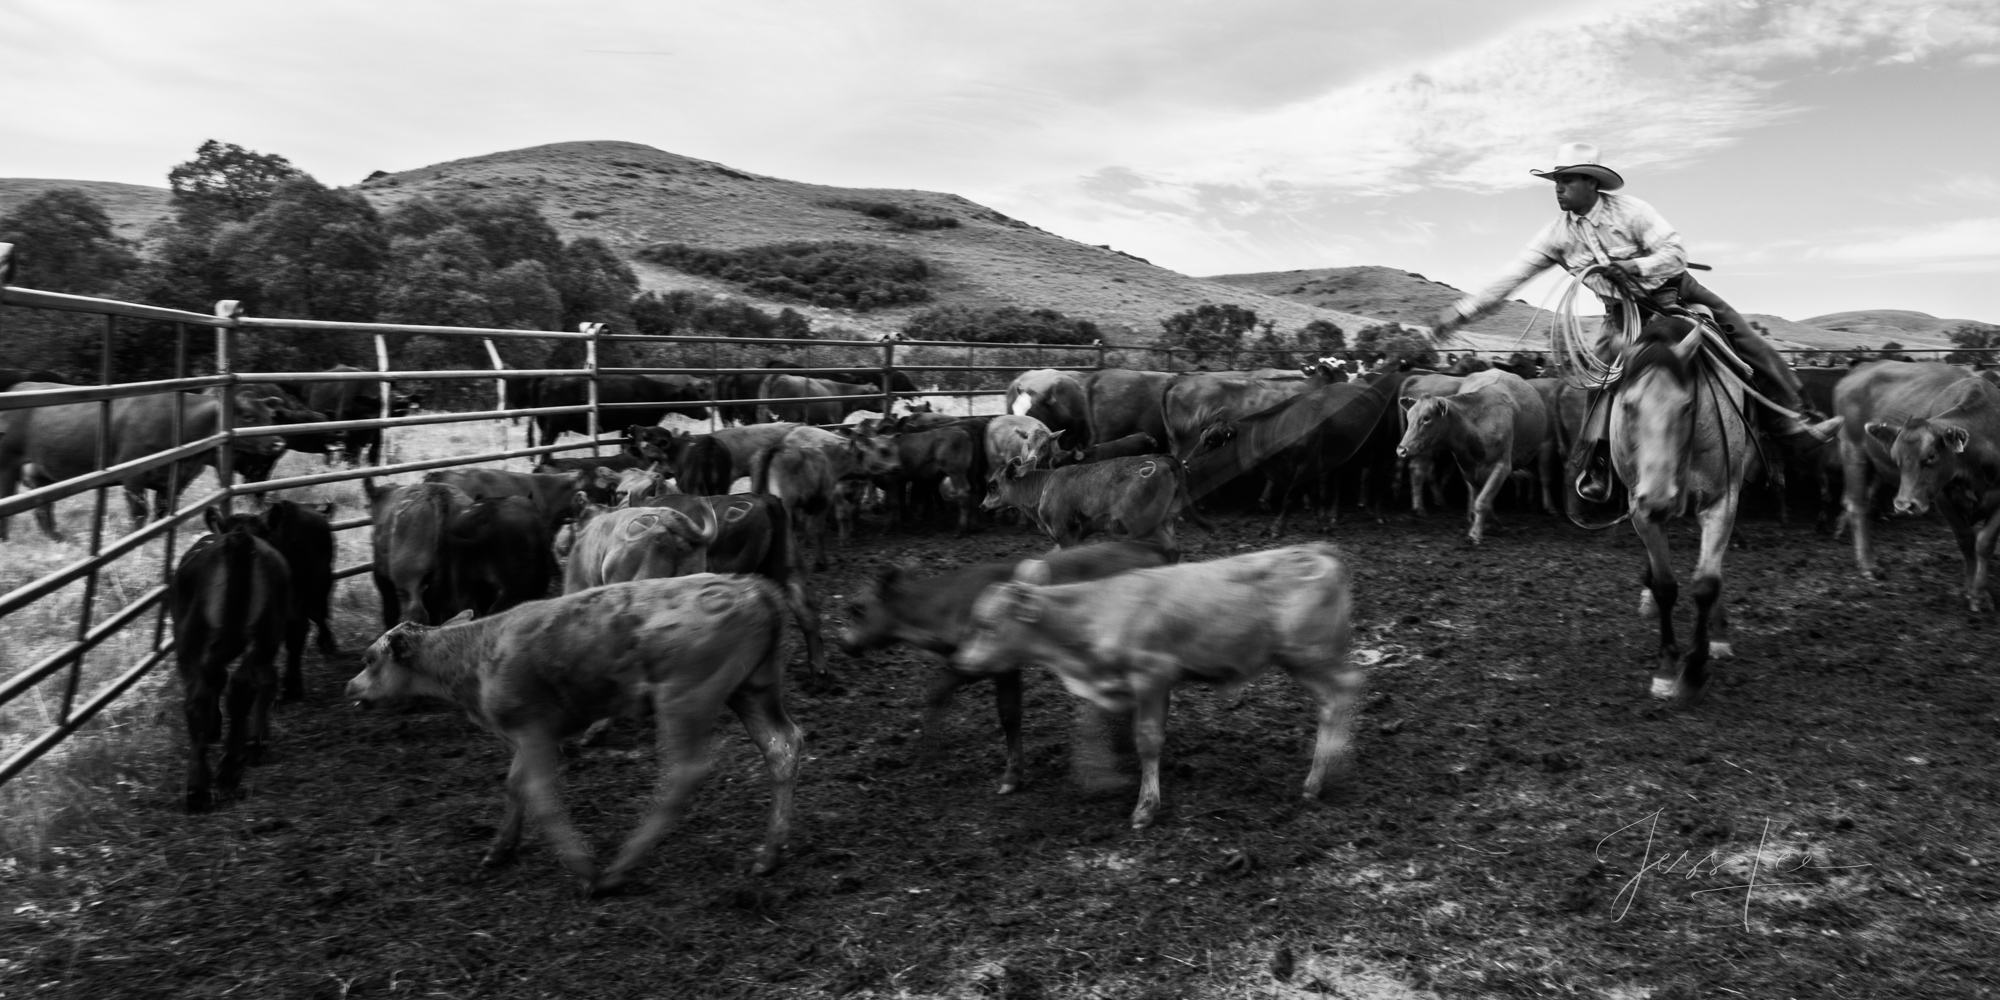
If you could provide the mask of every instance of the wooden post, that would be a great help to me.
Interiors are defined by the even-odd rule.
[[[386,378],[378,383],[380,396],[380,418],[389,419],[393,415],[394,384]],[[378,372],[387,373],[390,369],[385,335],[379,333],[374,335],[374,340],[378,363]],[[388,446],[388,427],[378,429],[383,445],[382,452],[385,460],[389,465],[394,463],[393,456]]]
[[[579,331],[590,336],[586,343],[586,365],[588,381],[588,433],[591,440],[591,458],[599,458],[598,439],[602,427],[600,411],[599,372],[599,346],[604,323],[583,322],[579,326]]]
[[[885,419],[893,415],[893,404],[892,381],[894,370],[894,362],[895,342],[900,339],[899,335],[892,333],[882,339],[883,351],[881,376],[882,406],[882,414]]]
[[[227,322],[216,327],[216,374],[227,378],[218,388],[219,429],[225,438],[218,446],[214,464],[218,482],[223,491],[219,504],[224,517],[233,513],[233,453],[235,445],[235,412],[234,407],[237,384],[234,377],[232,351],[235,323],[243,314],[242,304],[236,300],[221,300],[214,306],[215,315]]]
[[[481,338],[495,372],[505,371],[505,367],[492,338]],[[508,409],[507,383],[503,377],[495,379],[496,409],[503,410]],[[507,427],[510,421],[496,425],[501,450],[508,450],[508,436]]]
[[[1101,338],[1093,340],[1093,344],[1096,348],[1096,366],[1097,370],[1104,370],[1106,366],[1107,356],[1107,348],[1103,340]]]

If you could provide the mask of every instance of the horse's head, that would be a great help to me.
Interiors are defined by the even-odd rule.
[[[1628,453],[1634,477],[1629,484],[1634,516],[1661,519],[1678,514],[1685,502],[1685,477],[1691,455],[1695,412],[1695,375],[1690,362],[1695,343],[1682,344],[1693,327],[1687,319],[1657,317],[1623,352],[1624,377],[1616,399],[1625,432],[1619,437]]]

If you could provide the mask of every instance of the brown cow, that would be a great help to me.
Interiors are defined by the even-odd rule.
[[[422,481],[428,483],[441,483],[457,487],[474,500],[514,496],[528,499],[540,513],[552,536],[573,514],[572,498],[578,492],[594,486],[600,489],[614,487],[618,477],[601,468],[579,469],[553,474],[523,473],[497,469],[473,467],[436,470],[426,474]]]
[[[472,504],[472,498],[454,486],[438,483],[420,483],[377,489],[365,478],[364,491],[370,500],[373,523],[373,570],[385,631],[404,621],[427,625],[458,612],[451,586],[449,557],[444,548],[444,535],[451,521]]]
[[[696,515],[661,507],[606,508],[590,504],[580,500],[574,540],[565,569],[564,594],[571,594],[592,587],[635,580],[675,577],[708,571],[707,549],[718,537],[719,523],[702,507]]]
[[[1052,449],[1055,436],[1050,429],[1034,417],[1009,414],[994,417],[988,422],[985,431],[985,453],[989,469],[1013,475],[1042,465]]]
[[[1990,567],[2000,530],[2000,387],[1975,376],[1951,384],[1932,405],[1929,417],[1909,416],[1901,425],[1880,421],[1870,423],[1865,429],[1875,440],[1888,442],[1890,455],[1901,476],[1894,504],[1897,513],[1922,515],[1934,504],[1944,516],[1959,544],[1964,562],[1963,592],[1972,613],[1991,610],[1993,606],[1988,588]]]
[[[1409,460],[1399,454],[1396,459],[1396,489],[1402,489],[1407,482],[1414,514],[1426,515],[1425,501],[1432,498],[1441,507],[1446,503],[1443,483],[1437,476],[1439,465],[1435,458]],[[1399,389],[1397,418],[1397,437],[1399,443],[1408,426],[1407,414],[1415,400],[1431,396],[1455,394],[1464,380],[1462,376],[1437,374],[1433,372],[1410,372]]]
[[[1099,444],[1135,433],[1145,433],[1164,443],[1168,440],[1160,405],[1162,389],[1175,377],[1172,373],[1115,369],[1090,372],[1084,379],[1090,445]]]
[[[811,539],[815,552],[815,570],[825,569],[825,513],[832,507],[842,543],[847,542],[852,532],[854,511],[850,500],[840,493],[840,481],[851,477],[864,478],[896,470],[900,462],[897,446],[891,439],[867,435],[843,427],[844,434],[812,427],[798,427],[752,460],[752,492],[772,494],[782,501],[796,533]]]
[[[851,656],[901,641],[941,656],[941,671],[927,698],[924,725],[927,740],[934,740],[943,720],[944,712],[957,689],[979,678],[956,671],[949,661],[965,638],[974,601],[987,587],[1009,580],[1020,562],[1015,560],[969,566],[937,577],[907,579],[903,570],[891,567],[849,606],[850,623],[842,639],[843,649]],[[1129,570],[1166,564],[1166,554],[1152,546],[1129,542],[1112,542],[1053,552],[1044,558],[1055,584],[1097,579]],[[1009,794],[1023,785],[1021,671],[993,672],[995,702],[1006,750],[1005,768],[997,793]]]
[[[1539,393],[1523,379],[1502,369],[1491,369],[1466,377],[1458,393],[1409,400],[1406,429],[1397,454],[1416,463],[1435,453],[1449,454],[1457,463],[1471,492],[1468,538],[1475,544],[1481,542],[1493,518],[1494,496],[1515,469],[1533,469],[1542,483],[1554,480],[1554,450],[1548,434],[1548,408]],[[1553,493],[1544,492],[1543,503],[1548,513],[1557,514]]]
[[[840,423],[849,412],[878,406],[881,395],[880,388],[797,375],[773,374],[764,377],[759,390],[759,398],[796,401],[762,404],[775,421],[815,425]]]
[[[210,506],[203,515],[211,531],[188,550],[176,568],[170,594],[178,671],[183,686],[190,753],[183,804],[188,812],[202,812],[213,806],[211,783],[225,793],[237,788],[244,766],[260,763],[268,742],[270,706],[278,686],[274,662],[285,633],[290,604],[289,575],[282,555],[256,535],[257,518],[242,515],[225,523],[218,509]],[[219,772],[211,776],[206,747],[225,739]],[[219,704],[227,687],[229,716],[226,737]],[[241,657],[233,677],[228,665]]]
[[[749,476],[753,458],[757,453],[780,442],[793,429],[801,425],[794,423],[766,423],[735,427],[726,427],[705,436],[654,427],[634,427],[627,430],[631,441],[627,446],[627,453],[672,475],[679,475],[693,443],[704,438],[720,443],[727,451],[731,460],[730,482]]]
[[[974,605],[969,636],[953,658],[958,670],[977,675],[1000,673],[1033,662],[1053,668],[1070,691],[1106,712],[1130,714],[1142,773],[1140,797],[1130,819],[1135,829],[1150,826],[1160,806],[1159,762],[1171,689],[1192,680],[1239,691],[1273,665],[1280,666],[1318,701],[1318,738],[1303,794],[1317,800],[1327,779],[1346,765],[1353,719],[1364,678],[1362,668],[1349,660],[1352,603],[1350,571],[1330,544],[1291,546],[1206,562],[1141,569],[1089,582],[1052,586],[1049,566],[1035,559],[1022,562],[1012,581],[988,589]]]
[[[1006,413],[1036,418],[1054,434],[1065,448],[1075,449],[1089,445],[1088,402],[1084,387],[1085,371],[1038,369],[1022,373],[1010,383],[1005,399]]]
[[[908,522],[912,507],[919,508],[918,517],[936,507],[942,483],[949,483],[958,508],[957,534],[962,536],[972,530],[974,511],[982,498],[986,480],[983,453],[969,427],[949,425],[928,430],[902,433],[894,437],[898,455],[898,469],[878,479],[888,500],[889,515],[896,524]]]
[[[1149,434],[1136,433],[1078,450],[1056,452],[1054,463],[1056,467],[1102,461],[1113,458],[1158,454],[1163,454],[1160,443]]]
[[[1162,441],[1168,453],[1184,461],[1194,453],[1205,431],[1268,409],[1302,393],[1310,386],[1306,379],[1269,380],[1225,377],[1203,374],[1187,374],[1174,379],[1163,388],[1160,403],[1166,434]]]
[[[681,817],[688,797],[710,771],[709,736],[716,716],[725,704],[737,714],[764,755],[774,790],[766,835],[751,871],[763,875],[775,869],[788,836],[803,738],[784,707],[780,601],[773,585],[759,577],[699,575],[612,585],[527,604],[479,621],[457,619],[439,628],[399,625],[368,648],[364,669],[349,682],[346,694],[366,706],[426,695],[450,699],[514,749],[502,819],[485,861],[490,866],[510,860],[519,846],[524,812],[532,813],[583,891],[592,895],[614,891]],[[659,786],[649,811],[609,867],[597,875],[589,848],[568,819],[558,794],[559,741],[602,718],[625,714],[650,701],[657,715]]]
[[[101,402],[88,402],[0,410],[0,497],[11,496],[22,482],[32,489],[97,471],[97,447]],[[219,433],[222,404],[217,396],[175,392],[117,399],[111,405],[110,451],[105,457],[105,467],[121,464]],[[163,517],[176,506],[178,494],[199,472],[201,465],[214,463],[216,453],[212,450],[196,457],[136,474],[122,482],[135,530],[147,521],[146,490],[154,491],[154,516]],[[232,394],[235,427],[265,426],[271,422],[271,399],[241,389]],[[278,435],[237,438],[235,452],[272,455],[282,452],[285,443]],[[60,540],[50,504],[35,510],[38,522],[47,536]],[[14,392],[76,388],[55,383],[23,382],[12,387]],[[178,442],[172,437],[175,406],[181,409],[182,430]],[[170,470],[179,465],[175,495],[169,495]],[[8,518],[0,518],[0,541],[8,537]]]
[[[1845,472],[1845,517],[1853,532],[1854,553],[1860,571],[1877,579],[1884,576],[1873,554],[1869,499],[1871,475],[1896,476],[1898,469],[1886,443],[1870,434],[1867,428],[1874,423],[1900,427],[1912,418],[1923,419],[1938,413],[1950,387],[1972,376],[1968,369],[1932,362],[1878,361],[1860,365],[1834,387],[1834,404],[1840,418],[1840,453]]]
[[[1165,456],[1123,458],[1050,470],[1033,470],[1014,477],[995,475],[992,479],[993,489],[982,505],[991,511],[1006,506],[1021,510],[1063,548],[1074,546],[1098,531],[1158,545],[1177,560],[1179,551],[1175,535],[1175,518],[1191,504],[1181,464]]]

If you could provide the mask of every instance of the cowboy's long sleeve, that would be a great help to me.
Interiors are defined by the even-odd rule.
[[[1564,264],[1558,223],[1551,223],[1542,230],[1521,252],[1514,262],[1482,290],[1464,297],[1454,304],[1455,310],[1469,321],[1477,319],[1493,311],[1514,291],[1543,270]]]
[[[1630,258],[1636,267],[1640,286],[1650,290],[1686,271],[1687,256],[1678,233],[1659,213],[1646,203],[1629,198],[1631,209],[1627,223],[1632,236],[1642,255]]]

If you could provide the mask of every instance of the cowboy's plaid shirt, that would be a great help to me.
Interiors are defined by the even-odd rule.
[[[1583,217],[1564,211],[1532,240],[1514,264],[1484,290],[1460,299],[1453,308],[1470,321],[1492,311],[1519,286],[1549,267],[1560,266],[1573,274],[1601,261],[1599,250],[1607,260],[1632,260],[1638,265],[1637,284],[1648,292],[1685,272],[1687,258],[1678,233],[1649,203],[1631,196],[1600,192],[1595,206]],[[1595,277],[1587,282],[1592,290],[1609,299],[1613,291],[1608,281]]]

